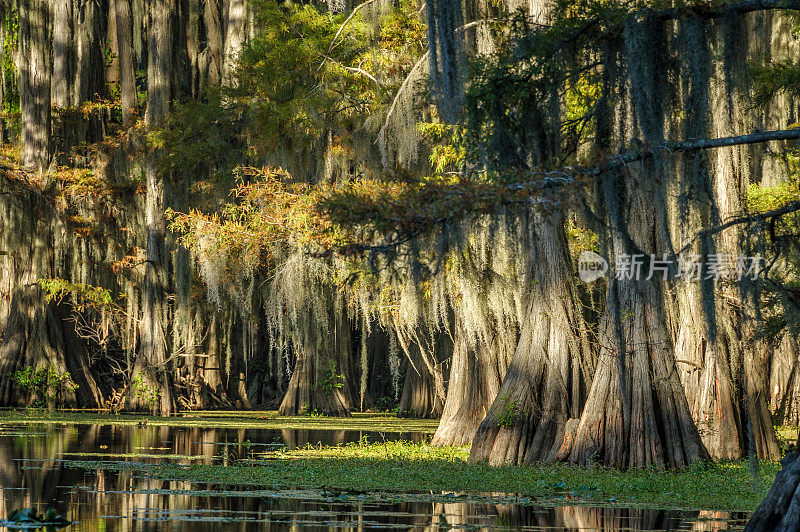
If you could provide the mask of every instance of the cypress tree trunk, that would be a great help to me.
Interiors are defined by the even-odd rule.
[[[579,417],[594,369],[587,330],[584,323],[564,231],[565,220],[562,211],[546,215],[537,221],[531,245],[535,256],[536,279],[528,306],[527,318],[513,359],[496,398],[476,434],[470,456],[472,462],[485,461],[493,465],[553,461],[567,434],[568,420]]]
[[[62,272],[59,258],[57,238],[63,238],[65,231],[48,202],[35,191],[19,187],[7,187],[8,183],[2,178],[3,193],[0,208],[0,247],[10,251],[2,263],[4,271],[13,279],[5,327],[0,343],[0,404],[7,406],[24,406],[35,400],[45,401],[49,406],[82,406],[91,408],[100,406],[102,399],[89,369],[88,353],[65,318],[68,309],[57,307],[54,302],[47,300],[37,281],[60,276]],[[14,375],[18,370],[53,371],[57,375],[65,375],[69,372],[70,380],[79,386],[77,390],[62,384],[48,389],[45,398],[23,390]]]
[[[776,423],[786,425],[796,425],[800,424],[800,367],[798,363],[798,338],[789,330],[784,333],[771,357],[770,366],[769,390],[770,394],[770,410],[776,417]]]
[[[672,328],[673,305],[663,271],[650,268],[659,265],[653,261],[671,252],[667,203],[671,172],[668,161],[655,157],[642,163],[603,173],[599,179],[598,201],[606,218],[604,240],[610,263],[616,265],[616,276],[610,280],[605,312],[601,319],[599,336],[600,352],[593,383],[573,442],[566,442],[558,457],[579,465],[597,462],[619,469],[650,466],[679,468],[709,457],[692,418],[676,366]],[[620,50],[625,75],[609,76],[604,92],[631,104],[631,114],[623,107],[609,110],[610,123],[616,122],[618,131],[640,136],[644,144],[657,145],[663,142],[665,127],[663,96],[670,86],[665,66],[668,46],[663,25],[646,10],[628,20],[624,33],[624,52]],[[607,56],[609,72],[614,72],[616,61]],[[601,128],[605,120],[597,120]]]
[[[140,348],[133,371],[133,379],[141,375],[142,382],[150,388],[158,391],[159,401],[153,410],[165,415],[175,411],[171,372],[167,360],[166,320],[167,264],[165,244],[164,191],[163,177],[157,166],[157,153],[152,153],[146,163],[146,182],[147,263],[143,291],[143,314],[140,329]],[[171,92],[171,28],[175,3],[168,0],[152,0],[149,34],[148,101],[145,119],[148,127],[155,128],[168,112]],[[128,393],[128,403],[131,408],[147,407],[136,394]]]
[[[473,440],[480,424],[496,397],[510,362],[511,354],[506,352],[501,336],[509,331],[494,330],[492,338],[486,340],[480,339],[470,341],[459,316],[456,319],[453,353],[446,398],[440,422],[432,441],[432,445],[466,445]]]
[[[704,442],[714,458],[739,459],[749,450],[764,460],[778,458],[779,450],[767,404],[766,378],[760,368],[766,367],[765,345],[754,339],[754,320],[746,318],[758,314],[753,286],[728,287],[724,281],[706,278],[705,271],[703,280],[681,283],[678,288],[679,324],[676,354],[693,417],[700,428]],[[748,40],[752,32],[741,17],[730,17],[719,27],[711,27],[695,18],[682,21],[682,36],[685,59],[682,71],[683,82],[687,95],[683,106],[695,111],[685,119],[684,137],[730,136],[757,127],[749,108]],[[680,172],[683,176],[679,205],[670,221],[672,226],[683,230],[681,246],[703,228],[717,225],[745,210],[753,156],[752,147],[738,146],[716,150],[713,154],[694,154],[685,157]],[[739,228],[733,227],[717,235],[703,239],[692,251],[708,266],[713,256],[739,257],[742,253],[743,234]],[[712,64],[710,42],[718,43],[720,60]],[[712,76],[722,81],[711,85]],[[687,213],[694,223],[686,224]],[[748,449],[751,439],[755,448]],[[741,306],[730,301],[744,302]]]
[[[0,62],[5,65],[5,31],[7,14],[4,11],[0,16]],[[0,109],[4,109],[5,97],[5,85],[6,81],[5,74],[5,69],[0,69]],[[4,117],[0,115],[0,144],[6,143],[6,126]]]
[[[744,532],[783,531],[787,532],[797,530],[800,525],[800,452],[790,452],[781,461],[782,469],[778,472],[771,488],[762,502],[751,517]]]
[[[209,86],[218,86],[222,79],[222,68],[224,48],[223,43],[224,37],[221,21],[219,0],[206,0],[204,11],[204,19],[206,28],[207,40],[207,45],[205,50],[206,66],[207,73],[205,77]]]
[[[225,26],[224,57],[222,67],[222,79],[227,83],[231,83],[232,79],[232,73],[235,68],[245,40],[247,19],[246,14],[246,4],[245,0],[226,0]]]
[[[330,324],[327,330],[318,325],[310,325],[306,331],[302,331],[293,343],[296,359],[288,387],[278,411],[281,416],[292,416],[316,411],[329,416],[349,417],[358,397],[357,390],[352,387],[356,373],[353,366],[353,357],[350,326],[346,318],[329,311]]]
[[[447,395],[443,362],[444,354],[453,353],[453,345],[448,336],[440,331],[436,331],[432,337],[428,331],[409,330],[404,327],[396,329],[397,338],[401,349],[406,356],[406,368],[402,394],[398,407],[398,414],[411,417],[434,418],[442,416]]]
[[[116,17],[116,25],[119,54],[118,60],[122,113],[124,122],[128,122],[135,113],[137,106],[137,95],[133,43],[133,28],[131,16],[130,0],[113,0]]]
[[[18,75],[22,129],[22,165],[40,173],[50,166],[51,159],[51,146],[50,139],[51,117],[50,25],[51,21],[50,1],[46,0],[19,0],[19,46],[17,71]]]
[[[52,90],[52,102],[54,106],[61,108],[70,107],[70,83],[71,77],[70,58],[72,43],[72,0],[55,0],[53,4],[53,67]]]
[[[103,96],[105,92],[105,59],[103,53],[105,44],[107,16],[103,10],[104,6],[97,2],[79,2],[73,13],[74,18],[75,44],[75,64],[73,98],[72,105],[78,107],[85,102],[93,100],[98,95]]]
[[[432,419],[440,417],[443,411],[443,401],[436,392],[434,377],[423,363],[420,357],[412,349],[412,358],[407,358],[405,362],[405,375],[402,394],[398,406],[398,417],[428,418]]]

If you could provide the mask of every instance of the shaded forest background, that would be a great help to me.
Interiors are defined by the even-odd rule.
[[[472,444],[472,459],[498,464],[543,461],[598,462],[621,468],[650,465],[680,467],[703,458],[779,457],[775,424],[800,424],[797,311],[798,107],[797,2],[657,3],[369,0],[365,2],[287,3],[270,0],[4,0],[2,30],[2,168],[0,208],[0,404],[139,410],[168,414],[187,409],[277,408],[282,415],[348,415],[355,411],[392,409],[405,416],[442,417],[434,444]],[[647,256],[762,256],[765,268],[759,280],[734,282],[711,275],[690,283],[673,278],[578,280],[576,258],[585,249],[614,260],[637,252]]]

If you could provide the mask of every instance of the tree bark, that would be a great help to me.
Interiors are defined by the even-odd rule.
[[[105,25],[107,18],[106,14],[101,12],[101,5],[97,2],[79,2],[74,11],[75,68],[72,101],[73,107],[79,107],[85,102],[93,100],[97,96],[105,96],[105,61],[103,50],[107,33]]]
[[[329,310],[330,327],[326,330],[333,334],[324,334],[323,328],[318,325],[312,325],[305,331],[299,332],[292,343],[294,347],[296,359],[288,387],[278,411],[281,416],[292,416],[316,412],[330,416],[349,417],[356,402],[357,392],[353,388],[353,381],[356,374],[353,367],[353,358],[350,326],[346,319],[341,316],[337,316]]]
[[[553,461],[568,432],[568,420],[579,417],[594,370],[588,331],[585,325],[564,231],[565,220],[562,212],[538,216],[531,248],[535,256],[536,280],[528,306],[527,318],[513,359],[495,400],[475,436],[470,455],[470,462],[487,462],[494,465]]]
[[[207,72],[206,77],[208,85],[213,86],[219,86],[222,80],[223,72],[224,36],[220,13],[220,0],[206,0],[205,4],[204,15],[207,37],[207,43],[205,51],[207,66]]]
[[[790,452],[781,461],[782,469],[778,472],[771,488],[762,502],[752,515],[746,527],[744,532],[757,532],[776,531],[787,532],[797,530],[800,525],[800,452]]]
[[[398,332],[401,347],[405,354],[405,376],[402,395],[398,407],[398,416],[425,418],[438,418],[442,416],[446,395],[444,382],[443,365],[440,359],[443,353],[452,352],[452,343],[447,336],[439,332],[436,333],[430,344],[422,345],[422,339],[417,336],[416,340],[405,339],[402,332]],[[430,366],[422,355],[422,351],[426,351],[427,358],[433,362],[432,371]]]
[[[42,172],[49,167],[51,160],[50,130],[51,126],[51,82],[50,59],[50,2],[46,0],[19,0],[19,28],[18,73],[22,130],[22,165],[37,172]]]
[[[439,446],[469,444],[474,438],[480,424],[496,397],[510,362],[511,354],[506,352],[500,335],[509,333],[506,331],[494,330],[494,337],[485,341],[478,339],[473,342],[469,340],[459,317],[456,317],[454,345],[446,398],[440,422],[431,444]]]
[[[144,308],[140,332],[140,350],[135,364],[132,379],[140,375],[145,386],[158,391],[159,401],[153,410],[164,415],[172,413],[175,409],[171,374],[167,359],[166,318],[167,264],[165,244],[166,224],[164,214],[164,183],[157,164],[158,153],[152,153],[146,163],[146,182],[147,263],[143,291]],[[174,3],[169,0],[152,0],[149,32],[148,99],[145,120],[149,128],[156,128],[169,110],[171,91],[171,31]],[[140,408],[148,406],[134,395],[128,394],[129,407]]]
[[[72,0],[55,0],[53,4],[53,67],[52,90],[52,102],[54,106],[62,108],[69,107],[71,103],[70,90],[72,75],[70,58],[72,51]]]
[[[246,12],[246,4],[245,0],[226,0],[225,26],[224,57],[222,68],[222,78],[224,82],[228,84],[232,83],[233,72],[236,67],[246,36],[246,25],[247,21]]]
[[[137,106],[137,92],[135,76],[135,69],[133,43],[133,28],[131,16],[130,0],[113,0],[116,17],[116,24],[119,55],[118,60],[122,114],[124,123],[128,123],[135,114]]]
[[[7,406],[25,406],[38,399],[51,407],[58,406],[95,408],[100,406],[102,397],[90,372],[88,356],[85,347],[77,337],[71,323],[64,318],[68,315],[66,306],[60,309],[53,301],[48,301],[37,280],[57,277],[63,273],[57,260],[57,239],[63,238],[64,229],[47,200],[35,191],[22,187],[6,188],[7,181],[0,180],[3,187],[0,206],[0,247],[9,251],[2,264],[4,270],[13,280],[5,327],[0,338],[0,404]],[[38,397],[21,389],[14,373],[24,369],[52,371],[57,375],[69,375],[71,381],[78,385],[77,391],[63,384],[47,388],[47,397]]]

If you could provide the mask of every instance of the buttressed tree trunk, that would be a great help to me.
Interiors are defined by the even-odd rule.
[[[432,440],[432,445],[466,445],[472,441],[481,422],[485,417],[492,403],[495,399],[510,362],[511,354],[506,352],[503,335],[509,332],[495,329],[491,338],[470,340],[461,317],[456,316],[453,352],[446,398],[443,411],[438,428]]]
[[[436,418],[441,417],[447,394],[445,380],[443,357],[453,352],[453,345],[448,335],[438,329],[432,333],[426,329],[421,331],[416,328],[401,327],[395,329],[399,346],[406,357],[406,370],[402,394],[398,407],[398,413],[409,417]]]
[[[353,384],[355,373],[353,365],[353,354],[350,325],[346,318],[329,311],[329,326],[326,330],[319,324],[309,326],[306,330],[299,333],[297,340],[293,342],[296,359],[287,390],[279,408],[279,415],[292,416],[316,411],[329,416],[349,417],[359,395]]]
[[[441,416],[443,409],[443,401],[437,393],[433,375],[429,372],[427,367],[419,356],[416,349],[412,348],[411,353],[405,360],[405,375],[402,394],[398,406],[398,416],[403,417],[428,418],[437,418]]]
[[[472,445],[470,461],[486,461],[493,465],[553,461],[567,433],[568,420],[579,417],[594,370],[588,332],[584,323],[564,231],[565,222],[563,212],[538,215],[531,246],[535,254],[535,282],[529,302],[527,316],[515,354],[495,400],[478,430]]]
[[[676,355],[692,413],[708,450],[714,458],[740,459],[748,450],[752,430],[753,453],[765,460],[779,457],[779,449],[768,411],[765,374],[756,368],[763,366],[764,346],[752,340],[754,326],[746,317],[754,308],[731,303],[742,300],[740,289],[720,280],[707,279],[704,271],[703,279],[677,284],[679,319]],[[696,17],[681,21],[682,60],[681,71],[685,96],[683,107],[695,110],[684,121],[684,138],[693,138],[729,136],[758,127],[749,109],[748,37],[753,33],[745,17],[731,17],[719,26],[709,26]],[[744,211],[755,147],[747,146],[722,148],[710,154],[692,154],[683,158],[680,200],[670,224],[681,231],[679,246],[693,239],[702,228],[714,226]],[[707,266],[712,255],[738,257],[742,252],[742,231],[736,226],[697,242],[692,250]],[[740,387],[734,381],[733,375],[744,375]],[[712,77],[723,81],[711,86]],[[722,58],[712,64],[712,55]],[[713,41],[718,49],[710,49]]]
[[[40,172],[49,167],[51,160],[50,128],[51,124],[51,87],[50,42],[51,4],[49,0],[19,0],[19,29],[18,72],[22,130],[21,135],[23,149],[22,162],[25,167]]]
[[[133,380],[141,376],[141,383],[151,391],[157,391],[159,399],[156,405],[147,404],[140,394],[136,394],[134,390],[128,390],[128,405],[134,408],[149,408],[162,414],[169,414],[175,410],[171,373],[167,362],[166,315],[167,267],[168,263],[165,253],[164,183],[157,164],[157,153],[152,153],[146,163],[146,182],[147,260],[143,292],[143,314],[140,329],[140,348],[133,372]],[[171,27],[175,3],[168,0],[152,0],[149,31],[148,100],[145,120],[148,127],[156,128],[169,110],[171,91]]]
[[[36,400],[51,406],[82,406],[92,408],[100,406],[101,398],[89,369],[88,354],[68,322],[64,320],[65,314],[53,301],[48,301],[37,281],[65,275],[61,268],[59,243],[66,231],[48,201],[36,191],[18,186],[7,188],[8,181],[0,179],[4,199],[0,208],[0,247],[9,252],[0,263],[0,267],[13,281],[8,308],[1,313],[6,317],[5,329],[0,338],[0,404],[22,406]],[[24,390],[14,373],[22,370],[51,371],[60,376],[69,375],[69,379],[44,389]],[[77,391],[71,387],[72,383],[79,385]]]
[[[781,461],[782,469],[778,472],[771,488],[764,499],[751,517],[744,532],[753,532],[776,531],[787,532],[797,530],[800,523],[800,452],[790,452]]]
[[[601,319],[599,335],[600,353],[593,383],[573,441],[565,443],[558,457],[579,465],[597,462],[616,468],[655,466],[679,468],[709,457],[692,418],[676,367],[670,318],[671,304],[662,271],[649,266],[663,266],[649,260],[651,254],[658,257],[671,252],[666,213],[667,190],[670,185],[668,161],[656,156],[640,164],[627,166],[620,171],[606,171],[599,179],[599,203],[603,205],[608,231],[603,238],[616,275],[610,280],[605,312]],[[662,90],[669,85],[663,66],[668,62],[659,56],[666,48],[663,24],[645,11],[628,21],[624,33],[623,76],[604,89],[622,101],[631,101],[632,113],[609,111],[621,124],[617,130],[641,134],[642,142],[657,145],[663,141],[664,127]]]

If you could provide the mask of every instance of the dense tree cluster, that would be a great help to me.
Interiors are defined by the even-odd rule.
[[[17,377],[28,368],[53,368],[71,379],[50,401],[114,409],[143,409],[167,414],[180,409],[278,407],[281,414],[349,415],[354,410],[397,408],[398,414],[441,418],[435,444],[472,444],[471,460],[498,464],[560,461],[616,467],[682,467],[702,459],[776,458],[781,454],[773,423],[800,423],[798,320],[798,45],[796,0],[746,0],[709,4],[573,1],[517,3],[448,0],[285,3],[268,0],[112,0],[97,2],[5,0],[3,16],[3,136],[5,140],[0,217],[1,267],[12,274],[0,283],[0,402],[19,405],[42,399],[24,392]],[[608,259],[610,275],[589,284],[578,279],[578,254],[591,250]],[[753,257],[759,257],[759,275],[729,276]],[[617,274],[635,256],[643,276]],[[687,257],[705,269],[687,280]]]

